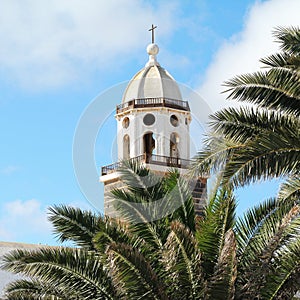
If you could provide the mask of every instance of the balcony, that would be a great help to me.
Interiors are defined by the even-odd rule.
[[[134,99],[116,106],[116,114],[126,111],[130,109],[138,108],[153,107],[165,107],[183,110],[186,111],[190,111],[190,108],[188,102],[186,101],[172,99],[160,97],[158,98],[148,98]]]
[[[130,159],[128,160],[132,163],[138,163],[151,164],[164,166],[187,169],[191,163],[193,161],[189,160],[175,157],[171,157],[158,155],[141,155]],[[104,165],[101,169],[101,175],[107,175],[117,171],[121,166],[123,162],[118,162],[116,163],[105,166]]]

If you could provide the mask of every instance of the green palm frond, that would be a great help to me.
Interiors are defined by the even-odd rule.
[[[289,132],[294,136],[299,131],[300,125],[300,121],[293,116],[273,111],[251,107],[245,107],[235,108],[231,108],[223,109],[211,116],[211,128],[215,133],[233,141],[244,143],[252,139],[257,135],[264,134],[268,134],[269,131],[285,135]]]
[[[277,39],[281,44],[282,53],[275,54],[261,60],[268,69],[264,72],[257,72],[250,74],[239,75],[232,79],[225,82],[227,89],[225,92],[229,92],[228,98],[252,103],[264,108],[284,111],[299,116],[300,112],[300,78],[299,74],[300,62],[299,42],[300,28],[296,27],[285,28],[279,27],[274,32]]]
[[[167,176],[161,177],[147,171],[143,178],[137,178],[144,170],[135,166],[125,165],[121,169],[121,178],[127,181],[126,189],[116,189],[111,192],[115,200],[115,206],[125,222],[129,224],[130,230],[135,236],[138,236],[154,247],[161,248],[169,232],[165,227],[174,219],[179,220],[194,231],[195,229],[195,218],[194,205],[188,183],[184,179],[180,177],[177,170],[169,170]]]
[[[219,135],[215,134],[211,134],[207,140],[203,150],[200,150],[197,154],[191,166],[191,176],[207,176],[207,174],[215,174],[223,170],[226,164],[230,159],[235,150],[243,146],[243,143],[235,143],[229,139],[225,139],[224,136]]]
[[[111,243],[107,251],[109,268],[115,285],[124,295],[130,295],[130,299],[168,299],[168,298],[165,292],[166,288],[158,277],[156,273],[151,266],[150,262],[140,253],[140,251],[126,244],[121,244]]]
[[[238,283],[240,293],[245,293],[246,297],[253,297],[267,285],[269,277],[272,277],[276,269],[281,267],[274,264],[277,261],[284,264],[284,253],[296,241],[300,241],[300,208],[289,201],[280,201],[270,200],[265,203],[247,212],[243,219],[239,220],[235,228],[237,234],[239,267]],[[260,273],[260,277],[256,276]]]
[[[204,211],[204,218],[199,223],[199,228],[196,234],[198,245],[203,256],[203,266],[207,275],[213,274],[218,258],[221,254],[225,241],[225,236],[227,231],[232,228],[235,222],[235,215],[236,203],[235,198],[231,190],[227,187],[223,187],[217,191],[218,192],[210,197],[209,202]]]
[[[290,298],[296,294],[300,287],[300,241],[299,237],[296,241],[284,249],[280,254],[280,256],[276,257],[273,263],[275,266],[272,271],[272,273],[268,274],[267,281],[261,291],[262,296],[266,299],[285,299]]]
[[[60,242],[69,241],[75,242],[78,245],[89,249],[93,249],[93,238],[95,234],[98,229],[98,222],[101,221],[101,217],[97,216],[93,213],[89,211],[84,211],[78,208],[68,206],[63,205],[59,206],[54,206],[49,208],[48,218],[53,225],[54,229],[54,233]]]
[[[168,289],[173,299],[201,299],[205,287],[202,273],[201,258],[201,254],[197,246],[197,242],[192,232],[186,227],[178,221],[171,222],[171,231],[164,246],[164,249],[162,255],[162,261],[166,267],[164,277],[167,278]]]
[[[235,299],[235,283],[237,275],[237,269],[236,246],[235,236],[232,229],[229,229],[226,233],[223,247],[220,255],[213,275],[210,279],[209,284],[209,295],[210,299],[221,300],[231,300]]]
[[[138,247],[138,245],[142,243],[142,239],[135,235],[133,235],[129,232],[128,227],[124,222],[107,217],[105,217],[104,221],[99,224],[99,228],[93,239],[94,243],[94,246],[98,252],[102,255],[106,252],[107,247],[113,242],[122,243],[127,243],[133,245],[134,247]]]
[[[270,68],[290,68],[294,69],[295,68],[295,64],[292,63],[291,56],[287,53],[286,53],[282,52],[284,53],[279,53],[273,54],[259,60],[266,66],[263,67]]]
[[[280,26],[276,28],[275,29],[273,33],[276,38],[280,43],[280,47],[282,50],[287,52],[291,54],[299,54],[300,52],[300,28],[295,26],[287,27],[282,27]]]
[[[73,290],[69,290],[57,288],[55,285],[47,284],[45,282],[41,282],[36,280],[29,280],[21,279],[13,282],[9,284],[6,288],[7,297],[5,298],[8,300],[23,300],[21,299],[32,300],[41,299],[41,294],[44,300],[72,300],[78,299],[78,294]]]
[[[169,188],[166,194],[166,201],[164,209],[166,213],[165,214],[169,219],[170,222],[174,220],[179,221],[187,227],[192,231],[195,231],[196,227],[195,218],[195,214],[194,201],[192,197],[192,190],[194,182],[190,182],[190,183],[183,178],[179,176],[178,172],[173,172],[168,173],[164,180],[163,184]]]
[[[139,196],[139,198],[143,198],[145,199],[153,197],[153,193],[156,193],[161,190],[158,187],[162,177],[155,175],[146,168],[135,162],[128,161],[124,161],[118,170],[120,174],[122,180],[126,185],[128,190],[134,194]]]
[[[269,112],[265,110],[260,111],[253,108],[232,108],[223,110],[213,115],[212,128],[215,134],[208,139],[204,150],[200,151],[193,166],[194,174],[197,170],[200,174],[208,171],[214,173],[222,171],[224,178],[224,183],[232,182],[236,185],[248,184],[255,180],[277,177],[292,174],[299,169],[300,157],[300,142],[299,120],[293,116],[287,115],[272,111]]]
[[[2,268],[15,273],[20,273],[38,280],[50,285],[55,285],[58,289],[75,290],[78,294],[80,299],[102,298],[107,299],[115,299],[117,296],[117,292],[114,287],[108,274],[108,270],[105,269],[100,259],[96,257],[94,253],[79,249],[56,247],[58,248],[42,248],[35,251],[15,250],[4,256],[3,261]]]
[[[290,79],[297,78],[297,80],[288,81],[288,83],[285,87],[284,83],[274,81],[274,72],[256,72],[252,74],[244,74],[227,81],[223,84],[228,88],[223,92],[229,92],[228,99],[234,99],[238,101],[244,101],[258,105],[260,107],[264,107],[270,109],[278,109],[294,113],[298,115],[300,114],[300,108],[299,104],[300,98],[299,75],[294,74],[291,70],[286,70],[284,71],[292,73],[286,76],[286,81],[289,77]]]
[[[143,167],[125,161],[120,170],[121,178],[126,184],[126,189],[115,189],[112,191],[112,195],[116,201],[114,203],[115,208],[121,216],[124,221],[130,226],[132,233],[148,242],[151,245],[157,248],[161,248],[163,243],[159,231],[159,227],[151,220],[156,220],[160,218],[154,215],[161,213],[161,209],[160,204],[166,205],[170,199],[165,196],[165,188],[162,182],[162,178],[153,174]]]
[[[300,165],[300,141],[298,132],[290,133],[287,128],[287,134],[283,135],[275,132],[268,132],[268,134],[263,134],[250,141],[235,151],[230,160],[227,164],[224,171],[224,182],[230,181],[235,185],[242,185],[251,183],[255,180],[266,179],[288,175],[299,169]]]
[[[252,247],[249,245],[256,235],[259,235],[260,228],[263,226],[265,220],[269,215],[275,211],[278,205],[276,198],[271,198],[266,200],[254,207],[250,209],[248,209],[246,213],[244,213],[243,217],[238,218],[236,224],[234,228],[237,235],[238,249],[238,253],[241,257]],[[251,256],[252,259],[255,256]]]
[[[118,204],[117,208],[122,211],[122,216],[123,220],[129,224],[130,231],[135,235],[146,241],[151,246],[157,248],[161,248],[163,243],[162,238],[158,230],[159,229],[154,222],[149,222],[152,218],[149,212],[151,208],[145,203],[138,203],[138,205],[132,201],[123,201]],[[155,203],[150,207],[154,208]]]
[[[286,182],[283,183],[280,187],[278,198],[282,200],[290,199],[292,201],[298,201],[299,203],[300,193],[300,175],[298,174],[294,174],[289,177]]]

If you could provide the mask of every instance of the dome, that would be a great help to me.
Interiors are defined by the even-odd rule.
[[[149,55],[149,60],[143,69],[142,69],[132,78],[127,87],[123,95],[122,103],[125,103],[129,101],[134,99],[157,98],[166,98],[176,100],[182,100],[182,96],[178,85],[172,76],[163,68],[159,64],[156,59],[156,56],[160,50],[156,44],[151,44],[147,46],[147,51]]]

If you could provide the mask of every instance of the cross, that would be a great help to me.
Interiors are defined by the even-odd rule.
[[[157,27],[158,26],[154,26],[152,23],[152,27],[147,31],[152,31],[152,43],[154,43],[154,31]]]

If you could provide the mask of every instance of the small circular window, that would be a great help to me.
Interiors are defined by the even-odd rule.
[[[152,114],[146,114],[143,119],[144,124],[148,126],[153,125],[155,121],[155,116]]]
[[[171,115],[170,120],[171,124],[175,127],[177,127],[179,125],[179,121],[176,115]]]
[[[123,128],[128,128],[130,122],[128,117],[125,117],[123,120],[122,124]]]

